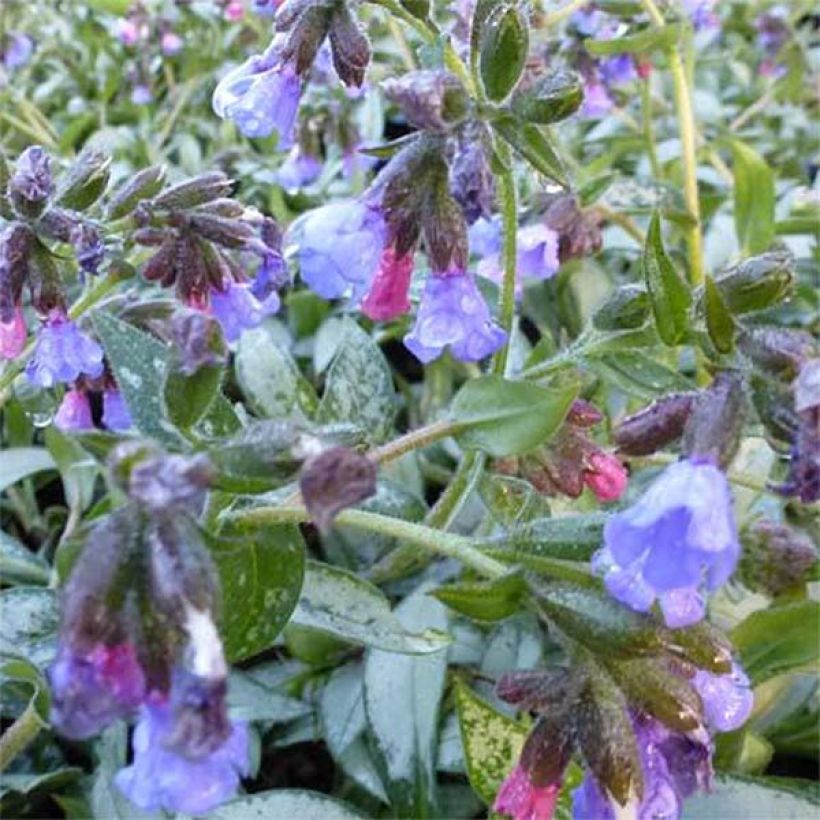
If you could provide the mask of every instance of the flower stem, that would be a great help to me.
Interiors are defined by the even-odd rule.
[[[31,743],[43,727],[43,722],[33,704],[29,703],[25,710],[3,734],[0,738],[0,772],[4,771],[13,760]]]
[[[654,133],[652,119],[652,106],[650,80],[647,78],[641,81],[642,119],[643,132],[652,172],[653,176],[657,179],[661,178],[662,174],[655,143]]]
[[[372,460],[382,464],[396,459],[407,453],[417,449],[421,449],[436,441],[454,434],[459,427],[451,421],[441,420],[409,432],[386,444],[369,451],[368,455]]]
[[[355,509],[348,509],[338,515],[335,524],[395,538],[449,558],[454,558],[487,578],[497,578],[507,573],[507,566],[474,548],[467,537],[433,529],[427,526]],[[282,523],[302,523],[309,520],[309,515],[303,506],[266,506],[234,513],[228,517],[248,525],[262,525]]]
[[[511,343],[515,313],[516,270],[517,264],[517,232],[518,224],[516,183],[511,155],[508,146],[499,139],[496,144],[496,150],[505,168],[499,179],[499,193],[502,224],[502,251],[503,273],[499,311],[499,320],[502,328],[507,334],[507,341],[497,353],[492,363],[492,372],[498,375],[505,375]]]

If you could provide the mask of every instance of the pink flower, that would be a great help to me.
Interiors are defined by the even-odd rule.
[[[408,291],[413,269],[413,255],[409,253],[402,257],[397,257],[394,248],[386,248],[382,256],[381,261],[370,288],[361,305],[362,313],[376,321],[387,321],[407,313],[410,309]]]
[[[27,332],[23,316],[22,310],[19,306],[15,308],[12,318],[7,322],[0,320],[0,358],[7,359],[14,359],[21,353],[25,345],[27,336]]]
[[[621,497],[626,488],[628,481],[628,474],[619,460],[610,454],[598,450],[587,457],[585,466],[584,481],[600,501],[605,502],[614,501]]]
[[[232,0],[226,5],[224,13],[225,19],[231,22],[236,22],[242,19],[245,12],[244,6],[241,0]]]
[[[54,424],[60,431],[80,431],[93,429],[94,425],[88,396],[85,391],[73,389],[66,392],[54,418]]]
[[[557,801],[560,785],[555,783],[547,786],[537,786],[532,783],[529,776],[519,764],[512,771],[501,785],[493,805],[493,811],[506,814],[516,820],[551,820]]]

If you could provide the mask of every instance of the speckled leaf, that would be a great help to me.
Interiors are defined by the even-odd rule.
[[[366,711],[384,766],[388,791],[395,811],[404,816],[421,817],[438,816],[436,806],[435,756],[438,748],[439,711],[447,669],[447,653],[443,651],[422,656],[403,655],[371,648],[365,658],[365,699]],[[445,608],[420,591],[403,600],[396,611],[396,617],[405,629],[412,631],[447,628],[447,617]]]
[[[270,647],[291,616],[301,591],[305,564],[305,545],[298,528],[292,525],[273,525],[262,527],[246,527],[240,523],[233,523],[222,529],[216,538],[208,538],[222,585],[223,608],[221,630],[228,659],[235,661],[257,654]]]
[[[334,670],[322,691],[319,703],[319,707],[324,737],[330,751],[337,758],[342,756],[347,749],[366,729],[366,720],[364,706],[364,685],[363,668],[360,663],[350,663]]]
[[[0,531],[0,576],[5,584],[47,584],[50,576],[50,568],[44,559],[4,532]]]
[[[54,590],[37,587],[25,587],[21,586],[5,590],[0,595],[0,652],[25,658],[36,666],[44,667],[53,657],[56,647],[56,635],[58,623],[56,602]]]
[[[379,589],[352,573],[330,565],[310,561],[307,565],[303,592],[292,618],[294,623],[323,630],[349,641],[398,653],[423,654],[439,651],[448,644],[449,638],[438,630],[424,630],[416,631],[405,628],[393,612],[387,599]]]
[[[455,688],[455,701],[468,775],[472,788],[487,805],[492,803],[502,781],[514,766],[528,734],[526,727],[498,711],[472,691],[462,681],[457,681]]]
[[[142,433],[168,445],[179,446],[181,438],[164,416],[163,403],[163,390],[167,367],[168,348],[157,339],[104,311],[94,313],[94,326],[136,428]]]
[[[344,422],[358,425],[367,431],[371,440],[375,442],[384,440],[391,431],[397,406],[390,368],[377,344],[354,321],[350,320],[346,323],[345,335],[328,370],[324,391],[317,413],[318,423]]]
[[[345,820],[362,817],[353,808],[342,802],[321,793],[298,789],[279,789],[270,791],[257,793],[228,803],[210,812],[207,816],[213,820],[273,820],[277,818],[298,818],[298,820]]]
[[[494,621],[503,619],[515,613],[518,609],[522,598],[527,590],[526,582],[520,573],[514,570],[503,576],[487,581],[466,581],[446,585],[433,590],[431,594],[447,606],[459,613],[473,619],[484,621]]]
[[[719,818],[723,820],[749,820],[753,818],[771,818],[775,820],[806,820],[817,816],[820,809],[820,800],[792,790],[782,782],[769,782],[763,778],[746,778],[735,776],[719,775],[712,789],[707,793],[695,795],[685,802],[682,816],[686,820],[699,820],[703,818]]]
[[[260,327],[244,333],[240,339],[235,359],[235,371],[238,382],[251,408],[260,416],[276,419],[291,417],[311,416],[315,412],[318,400],[312,387],[304,378],[290,355],[274,338],[266,327]]]

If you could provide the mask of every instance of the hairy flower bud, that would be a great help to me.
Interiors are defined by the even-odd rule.
[[[512,110],[526,122],[540,124],[549,124],[565,119],[570,116],[580,107],[583,100],[583,86],[580,78],[575,72],[560,70],[537,79],[534,84],[516,93],[512,101]]]
[[[305,462],[300,475],[299,483],[302,496],[312,520],[321,531],[329,530],[336,515],[344,509],[372,496],[376,490],[376,465],[369,458],[344,447],[333,447]]]
[[[765,326],[742,330],[738,338],[738,347],[758,368],[787,380],[794,379],[803,360],[811,356],[816,345],[810,333],[802,331]]]
[[[29,255],[37,239],[28,226],[21,223],[13,223],[0,232],[0,322],[10,323],[13,319],[21,301],[23,288],[29,273]]]
[[[444,70],[420,70],[407,73],[398,78],[383,80],[382,85],[387,97],[398,105],[410,123],[420,129],[440,132],[447,131],[463,120],[466,115],[469,101],[465,89],[456,76]]]
[[[740,534],[744,548],[739,567],[740,577],[750,589],[776,596],[804,583],[808,575],[818,561],[818,552],[810,537],[805,533],[791,526],[768,520],[759,520]]]
[[[670,395],[662,398],[623,420],[614,430],[614,439],[620,452],[627,455],[638,456],[651,454],[673,442],[681,437],[697,396],[695,392]]]
[[[479,125],[471,125],[461,129],[458,146],[450,165],[450,193],[462,208],[467,222],[471,224],[481,218],[490,219],[495,199],[495,179],[490,166],[491,146],[486,128]]]
[[[736,315],[764,309],[782,300],[792,286],[794,259],[791,253],[782,251],[774,251],[747,259],[722,274],[715,282],[729,310]]]
[[[8,184],[9,197],[16,212],[23,217],[35,218],[43,212],[54,189],[50,158],[42,146],[30,146],[18,158],[15,171]]]
[[[725,468],[736,454],[746,410],[746,401],[743,383],[739,374],[726,371],[718,374],[712,384],[698,396],[686,423],[683,446],[684,450],[691,458],[710,460]]]
[[[362,85],[371,54],[369,41],[360,28],[355,18],[344,2],[337,6],[332,18],[329,35],[333,65],[344,85],[358,87]]]
[[[433,272],[447,273],[453,271],[462,271],[466,269],[469,256],[467,228],[462,210],[449,191],[447,165],[440,159],[438,167],[432,174],[424,208],[420,215],[422,232]]]
[[[558,194],[551,201],[544,215],[545,224],[559,235],[559,259],[562,263],[572,258],[579,258],[597,253],[602,246],[601,218],[592,211],[584,211],[579,208],[576,198],[570,194]],[[641,320],[634,324],[629,323],[637,313],[637,307],[633,307],[618,316],[620,327],[629,327],[641,325]],[[625,291],[632,285],[615,292]],[[627,291],[633,297],[635,292]]]

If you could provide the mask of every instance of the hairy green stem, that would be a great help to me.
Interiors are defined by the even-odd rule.
[[[643,133],[653,176],[659,180],[662,176],[661,169],[656,149],[653,125],[652,120],[652,106],[650,80],[647,78],[641,80],[642,121]]]
[[[434,442],[452,435],[459,429],[453,421],[441,420],[411,431],[388,443],[370,450],[367,455],[373,460],[382,464],[394,460],[411,451],[423,448]]]
[[[517,255],[517,232],[518,224],[516,183],[511,155],[508,147],[501,139],[496,142],[496,149],[505,168],[499,179],[499,193],[502,227],[502,251],[503,273],[499,311],[499,319],[501,327],[507,334],[507,341],[496,354],[492,364],[492,372],[503,376],[506,371],[511,343],[515,313],[515,302]]]
[[[429,526],[446,530],[451,526],[480,478],[487,458],[483,453],[476,451],[469,451],[462,459],[450,482],[426,516],[425,523]]]
[[[30,703],[21,715],[6,730],[0,738],[0,772],[4,771],[13,760],[32,742],[43,727],[43,722],[32,703]]]
[[[473,547],[469,538],[435,529],[427,526],[355,509],[348,509],[339,514],[334,522],[338,525],[395,538],[422,548],[442,556],[455,559],[487,578],[497,578],[507,573],[508,567]],[[267,506],[233,513],[227,517],[240,521],[247,525],[265,525],[283,523],[305,523],[311,518],[303,506]]]

